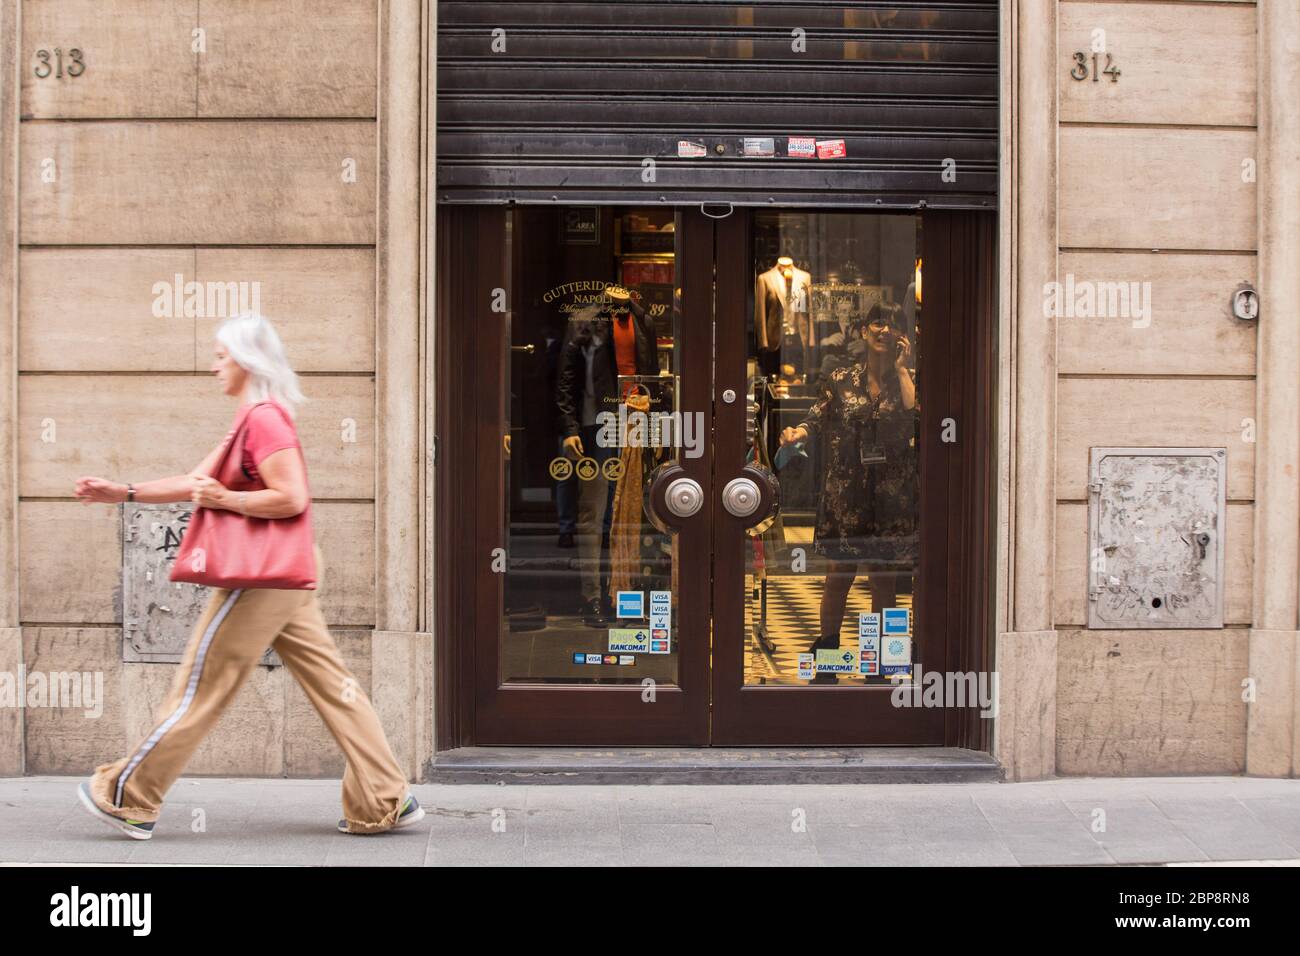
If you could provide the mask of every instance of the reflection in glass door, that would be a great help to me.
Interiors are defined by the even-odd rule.
[[[710,511],[704,507],[711,466],[709,389],[714,230],[698,209],[557,205],[504,208],[445,207],[439,212],[440,346],[441,404],[438,445],[447,451],[439,483],[442,561],[454,579],[443,584],[443,607],[452,606],[449,624],[470,633],[454,660],[473,699],[459,713],[464,741],[484,745],[696,745],[708,742]],[[668,473],[700,493],[672,499],[681,516],[659,522],[645,506]]]
[[[746,357],[748,463],[757,463],[774,474],[782,492],[780,514],[750,530],[744,543],[747,646],[744,681],[748,685],[856,684],[894,682],[910,678],[913,648],[913,600],[919,561],[919,386],[916,375],[920,328],[919,216],[762,212],[753,215],[754,295],[752,347]]]
[[[940,212],[921,215],[738,208],[716,221],[700,209],[555,206],[441,210],[439,230],[441,377],[440,446],[449,450],[438,485],[449,624],[473,634],[454,662],[473,698],[459,712],[464,742],[485,745],[931,745],[980,740],[987,723],[967,708],[898,707],[892,693],[924,672],[987,672],[990,438],[986,412],[992,405],[993,217]],[[943,437],[957,420],[967,423],[964,442]]]
[[[946,376],[940,350],[931,349],[921,327],[922,231],[919,215],[751,209],[718,221],[717,254],[715,457],[712,740],[724,744],[936,744],[944,742],[944,711],[893,707],[890,693],[925,665],[942,669],[947,650],[942,622],[932,623],[931,607],[942,606],[942,583],[935,589],[923,552],[927,534],[943,533],[946,515],[934,511],[946,492],[926,466],[926,389]]]
[[[679,590],[674,536],[648,523],[642,503],[647,482],[658,466],[698,453],[704,438],[694,420],[682,418],[674,356],[682,317],[677,272],[677,224],[673,210],[586,206],[520,207],[511,218],[512,309],[509,314],[509,411],[503,520],[507,529],[505,592],[500,631],[500,681],[507,683],[608,684],[677,684],[680,629],[674,619],[674,596]]]

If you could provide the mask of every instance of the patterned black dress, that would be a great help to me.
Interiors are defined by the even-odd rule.
[[[860,570],[913,571],[919,556],[918,460],[917,433],[920,405],[905,409],[898,380],[892,369],[877,398],[870,398],[868,374],[864,364],[856,363],[837,369],[823,380],[823,393],[801,424],[820,446],[823,481],[814,536],[815,551],[831,560],[858,562]]]

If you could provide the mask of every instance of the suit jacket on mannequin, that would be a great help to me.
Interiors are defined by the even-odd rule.
[[[781,347],[784,323],[788,320],[806,347],[809,343],[810,335],[808,330],[811,274],[794,267],[788,291],[785,278],[778,265],[756,277],[755,300],[755,330],[758,348],[765,351],[775,351]]]
[[[561,351],[556,391],[560,436],[567,437],[578,435],[587,383],[585,348],[597,337],[602,340],[591,356],[596,410],[615,410],[604,400],[617,394],[618,373],[612,320],[605,314],[592,321],[575,323]],[[636,341],[636,375],[659,375],[657,343],[653,322],[644,310],[634,304],[630,311]]]

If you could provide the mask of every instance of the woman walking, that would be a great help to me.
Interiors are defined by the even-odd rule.
[[[370,834],[414,824],[424,815],[391,751],[374,708],[343,661],[325,625],[318,598],[324,568],[319,548],[312,540],[315,585],[215,588],[185,651],[170,690],[149,733],[125,757],[98,766],[88,783],[79,784],[78,795],[87,812],[136,839],[150,839],[165,795],[199,745],[256,666],[268,646],[273,647],[311,701],[348,760],[341,787],[344,818],[336,824],[340,832]],[[191,500],[198,509],[232,512],[250,519],[293,520],[311,507],[305,464],[293,420],[294,405],[304,400],[277,333],[268,321],[253,313],[226,320],[217,332],[212,370],[226,396],[237,397],[240,403],[231,432],[192,472],[135,484],[84,476],[76,482],[75,495],[84,502],[164,503]],[[214,476],[227,459],[227,446],[234,442],[240,456],[237,489],[226,487]]]

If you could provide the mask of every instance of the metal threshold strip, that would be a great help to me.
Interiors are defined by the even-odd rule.
[[[601,785],[614,784],[815,784],[1000,782],[1004,772],[992,754],[959,748],[911,747],[826,748],[625,748],[467,747],[437,753],[427,766],[426,781],[432,783],[484,784],[493,783]]]

